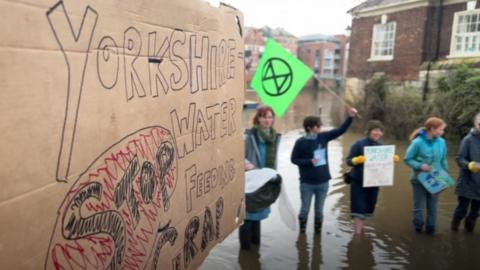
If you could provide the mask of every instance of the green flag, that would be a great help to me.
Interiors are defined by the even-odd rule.
[[[257,67],[257,69],[250,86],[255,89],[260,98],[263,103],[272,107],[277,116],[282,117],[301,90],[313,74],[312,70],[272,39],[268,39],[264,52]]]

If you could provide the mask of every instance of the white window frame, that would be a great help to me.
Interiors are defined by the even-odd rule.
[[[333,76],[334,64],[334,52],[333,52],[330,50],[324,50],[323,53],[322,73],[325,76]]]
[[[447,58],[475,57],[480,56],[480,9],[472,9],[474,10],[469,10],[457,12],[454,15],[450,45],[450,54]],[[459,20],[460,16],[464,16],[466,15],[477,15],[477,23],[475,32],[465,32],[461,34],[456,33],[459,29]],[[471,51],[467,51],[465,47],[465,41],[470,42],[470,40],[475,40],[475,42],[471,42],[471,46],[474,45],[478,49]],[[459,39],[458,38],[462,39],[460,44],[458,44]],[[460,51],[456,50],[459,45],[460,47]]]
[[[371,52],[370,57],[367,61],[390,61],[394,59],[395,40],[396,36],[396,21],[393,21],[382,24],[375,24],[373,27],[371,43]],[[375,45],[377,41],[377,39],[379,43],[391,42],[391,48],[387,47],[386,48],[387,50],[391,49],[391,54],[385,55],[378,55],[374,52],[378,51],[383,50],[383,48],[377,49]],[[383,37],[380,37],[379,28],[382,27],[388,26],[389,25],[393,25],[392,35],[390,40],[385,39],[385,32],[381,32],[382,36]]]

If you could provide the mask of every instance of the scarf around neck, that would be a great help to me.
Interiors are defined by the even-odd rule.
[[[266,129],[263,128],[258,125],[255,126],[255,127],[257,131],[257,134],[261,142],[265,143],[266,145],[266,160],[265,167],[266,167],[274,169],[275,168],[275,164],[276,158],[275,160],[276,150],[276,141],[277,135],[276,131],[272,128]]]

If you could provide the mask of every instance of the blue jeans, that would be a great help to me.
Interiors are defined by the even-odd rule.
[[[310,207],[311,201],[313,196],[315,196],[315,219],[323,219],[323,210],[324,204],[328,190],[329,186],[328,181],[323,183],[314,185],[315,184],[300,183],[301,207],[299,217],[301,219],[307,219]]]
[[[426,228],[427,232],[434,232],[435,230],[436,221],[438,206],[439,194],[432,194],[427,191],[420,183],[412,183],[413,193],[414,198],[413,221],[414,226],[417,231],[421,231],[425,223],[424,209],[426,208],[427,212],[426,224]]]

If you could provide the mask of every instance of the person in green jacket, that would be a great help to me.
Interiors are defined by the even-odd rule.
[[[410,138],[411,142],[407,150],[404,160],[407,165],[412,168],[412,175],[411,180],[413,191],[414,202],[413,215],[413,223],[416,232],[421,233],[425,227],[425,233],[432,235],[435,233],[437,211],[438,209],[439,193],[433,194],[429,193],[425,187],[418,181],[417,177],[420,172],[429,172],[433,169],[442,169],[448,172],[447,155],[447,148],[445,140],[441,137],[444,133],[447,124],[442,119],[435,117],[431,117],[426,120],[424,127],[418,129],[413,132]],[[427,213],[426,223],[425,221],[424,210],[426,209]]]

